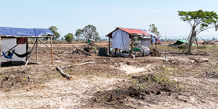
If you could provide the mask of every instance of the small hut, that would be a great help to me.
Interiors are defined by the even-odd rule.
[[[39,40],[45,44],[40,38],[51,38],[51,40],[54,36],[54,35],[49,29],[39,28],[20,28],[4,27],[0,27],[0,37],[1,41],[0,45],[1,53],[1,63],[4,62],[6,62],[10,57],[10,61],[24,61],[26,58],[26,64],[24,65],[27,65],[34,47],[36,47],[36,61],[38,56],[37,54],[38,42]],[[28,52],[28,38],[36,39],[35,40],[35,42],[32,48]],[[53,50],[50,48],[52,52],[52,58],[53,56]],[[7,53],[11,52],[12,50],[12,53],[8,54]],[[53,63],[53,58],[52,61]],[[50,43],[52,44],[52,42]],[[52,47],[52,45],[50,46]]]
[[[135,42],[135,37],[141,37],[143,44],[147,44],[149,48],[151,41],[151,39],[150,34],[145,31],[141,30],[143,29],[138,29],[122,28],[119,27],[117,28],[113,31],[111,32],[107,35],[106,35],[109,39],[109,55],[110,53],[110,49],[112,48],[121,49],[122,51],[126,51],[130,54],[129,55],[133,53],[133,45]],[[112,38],[112,47],[110,46],[110,42]],[[131,46],[131,50],[129,51],[130,46]]]

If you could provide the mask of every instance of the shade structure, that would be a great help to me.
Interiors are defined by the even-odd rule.
[[[5,27],[0,27],[0,36],[11,37],[39,37],[46,36],[44,37],[49,36],[54,36],[54,35],[49,29],[41,28],[21,28]]]
[[[145,31],[141,30],[143,29],[139,29],[125,28],[118,27],[113,31],[108,34],[109,35],[105,35],[111,38],[112,38],[112,33],[119,29],[127,33],[132,36],[150,36],[150,34]]]

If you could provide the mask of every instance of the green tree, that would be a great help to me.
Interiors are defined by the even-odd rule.
[[[75,35],[78,39],[83,38],[83,30],[81,29],[77,29],[76,34]]]
[[[101,40],[101,39],[98,35],[96,38],[95,36],[95,41],[97,41]]]
[[[178,11],[178,15],[179,15],[181,20],[188,23],[191,27],[191,29],[190,33],[188,37],[189,42],[188,46],[188,50],[187,54],[191,54],[191,49],[193,41],[194,40],[196,40],[196,36],[200,33],[206,30],[211,28],[215,28],[215,31],[217,31],[218,26],[217,22],[218,20],[218,16],[216,12],[212,11],[207,11],[199,10],[197,11]]]
[[[53,34],[57,37],[54,39],[58,39],[60,36],[61,35],[57,32],[58,28],[55,26],[52,26],[48,28],[53,32]]]
[[[153,33],[154,33],[159,36],[160,33],[159,32],[157,29],[159,29],[154,25],[156,24],[152,24],[148,26],[150,27],[149,30],[150,31]]]
[[[88,25],[84,27],[83,30],[83,36],[86,38],[94,39],[99,36],[98,32],[96,31],[96,27],[93,25]]]
[[[68,34],[64,36],[66,41],[69,43],[71,43],[74,38],[73,34],[72,33],[68,33]]]

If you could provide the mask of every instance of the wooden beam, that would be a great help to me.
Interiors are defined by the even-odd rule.
[[[53,53],[52,40],[52,36],[51,39],[51,55],[52,59],[51,60],[51,64],[53,64]]]
[[[51,50],[51,48],[46,45],[40,38],[39,41],[41,41],[45,46]],[[54,55],[55,54],[64,61],[64,59],[55,52],[53,50]]]

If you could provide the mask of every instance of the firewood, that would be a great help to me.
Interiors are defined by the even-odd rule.
[[[56,67],[57,71],[59,71],[60,72],[62,76],[70,80],[70,78],[73,78],[71,76],[63,72],[63,70],[58,66]]]

